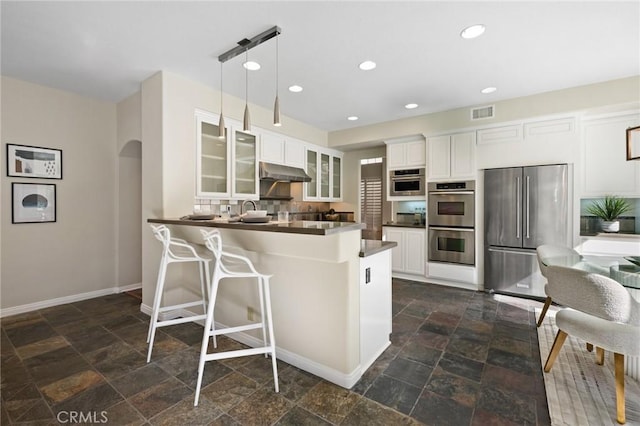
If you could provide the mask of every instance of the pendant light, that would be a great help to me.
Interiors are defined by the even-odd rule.
[[[220,62],[220,116],[218,126],[218,135],[220,139],[224,139],[226,136],[226,128],[223,115],[223,62]]]
[[[278,84],[279,76],[279,65],[278,42],[278,38],[276,35],[276,95],[274,105],[274,118],[273,125],[278,127],[281,126],[280,116],[279,93],[279,88]]]
[[[245,67],[245,106],[243,122],[243,131],[250,131],[251,124],[250,121],[250,115],[248,107],[248,68]],[[245,51],[246,58],[246,62],[248,62],[248,48]]]

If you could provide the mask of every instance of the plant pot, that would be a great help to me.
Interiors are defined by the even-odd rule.
[[[619,231],[619,221],[615,220],[616,221],[604,221],[603,219],[602,224],[602,228],[603,232],[611,233],[615,233]]]

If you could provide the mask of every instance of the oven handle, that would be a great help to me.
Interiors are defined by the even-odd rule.
[[[442,227],[429,227],[430,230],[439,231],[453,231],[470,232],[474,232],[474,228],[460,228]]]
[[[419,180],[423,178],[425,176],[423,175],[413,175],[405,176],[407,175],[401,177],[397,177],[393,176],[391,178],[392,181],[400,181],[415,180]]]
[[[432,191],[428,193],[434,195],[436,195],[442,194],[443,195],[459,195],[457,194],[466,195],[474,195],[474,191]]]

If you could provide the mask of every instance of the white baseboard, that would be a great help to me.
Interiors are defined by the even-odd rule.
[[[84,293],[57,298],[32,303],[8,308],[0,309],[0,318],[24,313],[46,308],[75,302],[103,296],[111,294],[115,294],[138,289],[142,287],[141,283],[140,283],[119,287],[115,287]]]

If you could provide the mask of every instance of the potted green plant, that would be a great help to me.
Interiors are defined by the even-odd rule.
[[[586,209],[588,213],[602,219],[602,230],[605,232],[619,232],[619,224],[618,217],[631,209],[631,205],[626,199],[608,194],[604,199],[595,201]]]

